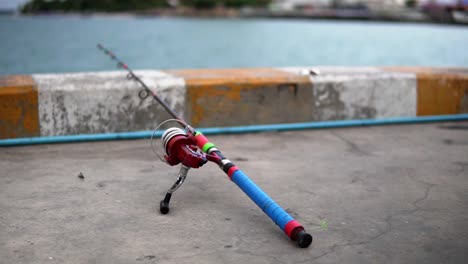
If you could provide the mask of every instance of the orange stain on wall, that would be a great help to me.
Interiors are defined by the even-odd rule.
[[[38,136],[40,135],[38,108],[38,93],[35,81],[29,76],[18,75],[16,76],[0,76],[0,138],[12,138]]]
[[[465,68],[442,68],[420,67],[386,67],[387,70],[401,72],[415,73],[417,77],[417,116],[432,115],[444,115],[451,114],[468,113],[468,70]]]
[[[468,112],[468,75],[463,75],[443,74],[437,75],[422,73],[424,74],[418,74],[417,78],[418,82],[418,102],[417,115],[433,115],[456,114]]]
[[[207,109],[203,103],[207,98],[220,97],[227,98],[235,103],[241,100],[241,92],[246,90],[271,86],[290,84],[295,84],[310,83],[309,77],[286,72],[284,71],[266,68],[258,68],[254,69],[211,69],[183,70],[176,70],[166,71],[167,73],[185,78],[187,93],[187,104],[190,108],[191,118],[190,123],[197,126],[203,118],[207,118],[211,109]],[[222,111],[221,107],[216,110]]]

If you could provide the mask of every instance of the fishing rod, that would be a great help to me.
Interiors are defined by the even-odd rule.
[[[138,76],[134,74],[133,70],[125,63],[118,58],[113,52],[99,44],[97,46],[99,50],[103,51],[107,55],[113,60],[117,62],[117,67],[125,70],[128,72],[127,79],[136,81],[141,85],[143,89],[138,94],[141,99],[146,99],[150,94],[174,119],[178,120],[183,121],[166,103],[162,100],[150,89],[148,87]]]
[[[283,209],[258,186],[242,171],[231,161],[224,156],[218,148],[211,142],[201,132],[197,131],[189,125],[181,118],[142,81],[124,62],[117,58],[113,52],[98,44],[98,48],[117,62],[117,67],[128,71],[127,78],[138,82],[143,88],[139,93],[139,98],[144,99],[150,95],[175,119],[185,130],[177,127],[173,127],[166,130],[162,135],[161,139],[165,153],[163,161],[172,166],[181,164],[181,166],[177,180],[166,193],[165,197],[160,203],[160,212],[166,215],[169,211],[169,203],[173,193],[183,184],[190,168],[199,168],[209,161],[216,163],[239,188],[261,209],[270,217],[272,221],[282,229],[291,240],[296,241],[297,245],[302,248],[306,248],[311,244],[313,239],[311,235],[305,231],[304,227]],[[159,127],[170,120],[166,120],[157,127]]]

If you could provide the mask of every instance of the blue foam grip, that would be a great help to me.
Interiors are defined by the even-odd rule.
[[[259,207],[284,231],[286,224],[290,221],[295,219],[291,216],[283,209],[259,187],[245,174],[240,170],[238,170],[232,174],[232,181],[236,183],[255,203]]]

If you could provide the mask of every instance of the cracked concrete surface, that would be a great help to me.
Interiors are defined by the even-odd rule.
[[[260,186],[314,235],[314,242],[309,249],[299,249],[213,164],[190,172],[186,182],[174,195],[169,215],[161,215],[158,211],[159,201],[175,179],[178,168],[171,168],[157,161],[150,149],[148,140],[124,141],[0,148],[0,263],[466,263],[468,257],[468,174],[467,122],[417,125],[389,126],[223,136],[209,136],[213,142]],[[329,230],[314,229],[321,219],[327,219]],[[82,172],[84,179],[77,177]]]

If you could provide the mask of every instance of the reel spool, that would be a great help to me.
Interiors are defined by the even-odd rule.
[[[172,128],[167,129],[163,134],[161,138],[162,144],[163,142],[163,147],[167,155],[170,155],[170,153],[167,147],[170,140],[175,137],[178,136],[186,137],[188,135],[181,129],[176,127],[172,127]]]

